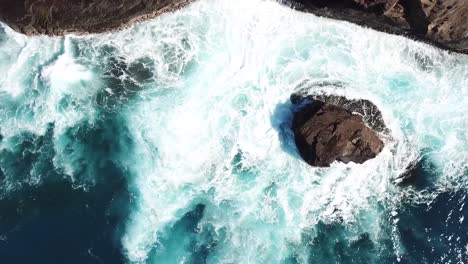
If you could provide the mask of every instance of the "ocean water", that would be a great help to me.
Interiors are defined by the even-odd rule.
[[[330,20],[295,11],[274,1],[248,0],[200,0],[179,11],[144,22],[119,32],[87,36],[27,37],[16,33],[3,24],[0,31],[0,263],[468,263],[468,135],[468,56],[446,52],[402,37],[384,34],[344,22]],[[334,164],[329,168],[312,168],[299,158],[290,128],[293,114],[289,97],[293,92],[305,89],[312,94],[329,94],[369,100],[379,107],[389,130],[380,134],[386,145],[380,156],[363,164]],[[402,176],[410,166],[412,178],[404,180]]]

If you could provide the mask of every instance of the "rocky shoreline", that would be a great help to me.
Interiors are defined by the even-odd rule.
[[[79,34],[99,33],[106,32],[123,28],[136,22],[152,18],[167,12],[171,12],[180,9],[193,1],[189,0],[13,0],[0,0],[0,21],[4,22],[14,30],[27,35],[42,35],[57,36],[64,35],[68,33]]]
[[[329,18],[347,21],[388,33],[401,35],[429,43],[443,49],[468,54],[468,2],[461,0],[438,1],[434,0],[278,0],[282,3],[298,10]],[[0,0],[0,20],[8,25],[14,30],[27,35],[63,35],[69,33],[80,34],[105,32],[122,28],[135,22],[155,17],[163,13],[178,10],[193,1],[191,0],[69,0]]]
[[[461,0],[448,0],[444,1],[428,0],[283,0],[283,3],[296,9],[305,12],[309,12],[319,16],[346,21],[387,33],[400,35],[428,43],[440,48],[451,51],[468,54],[468,2]]]
[[[434,1],[430,0],[279,0],[284,4],[301,11],[308,12],[321,16],[351,22],[385,32],[402,35],[427,42],[444,49],[468,54],[468,4],[461,0]],[[294,121],[293,129],[299,141],[296,141],[302,156],[310,165],[327,166],[336,160],[346,162],[352,161],[360,163],[376,156],[383,149],[383,142],[375,135],[386,130],[380,111],[371,102],[364,100],[350,101],[342,97],[321,96],[312,98],[305,98],[316,102],[295,115],[301,117]],[[192,0],[22,0],[16,1],[0,0],[0,19],[13,29],[27,35],[35,35],[39,34],[52,35],[98,33],[118,29],[138,21],[154,17],[163,13],[177,10],[192,2]],[[316,149],[311,151],[311,144],[317,144],[310,140],[310,131],[314,131],[314,137],[323,132],[322,142],[324,153]],[[307,129],[309,134],[302,134],[303,126],[310,121],[318,121],[318,127]],[[300,104],[304,98],[294,94],[291,98],[292,104]],[[365,108],[376,114],[371,116],[360,115],[359,110]],[[354,141],[357,132],[363,140],[357,146]],[[342,138],[331,145],[335,136]],[[327,131],[331,123],[336,129]],[[346,144],[340,145],[341,140]],[[322,117],[318,118],[317,112]]]

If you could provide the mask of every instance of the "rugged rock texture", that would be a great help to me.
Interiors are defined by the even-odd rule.
[[[430,42],[440,47],[460,52],[468,53],[468,1],[463,0],[321,0],[278,0],[287,3],[301,10],[312,12],[318,15],[345,20],[391,33],[407,35]],[[69,32],[78,33],[101,32],[120,27],[137,20],[153,17],[164,12],[175,10],[192,1],[190,0],[0,0],[0,20],[6,23],[15,30],[28,35],[40,34],[55,35],[61,35]]]
[[[53,35],[60,35],[71,32],[76,33],[90,33],[101,32],[115,29],[137,20],[153,17],[162,13],[178,9],[191,1],[189,0],[0,0],[0,20],[4,22],[15,30],[28,35],[42,34]]]
[[[310,100],[306,98],[300,101],[297,96],[293,95],[291,99],[293,104],[300,105],[300,109],[295,114],[292,127],[295,137],[296,144],[300,154],[307,163],[313,166],[324,167],[328,166],[334,161],[362,163],[377,156],[380,153],[384,146],[383,142],[371,128],[367,126],[362,117],[347,110],[337,106],[317,100]]]
[[[439,47],[459,52],[468,53],[468,1],[464,0],[347,0],[291,0],[286,2],[291,3],[298,9],[314,13],[318,15],[348,21],[390,33],[406,35],[431,43]]]
[[[375,131],[379,133],[388,134],[390,133],[383,119],[382,113],[380,111],[377,106],[368,100],[362,99],[352,100],[342,96],[322,94],[309,95],[304,91],[292,94],[290,98],[291,102],[296,105],[300,104],[306,100],[312,101],[316,100],[328,103],[341,108],[350,112],[359,114],[367,125]]]

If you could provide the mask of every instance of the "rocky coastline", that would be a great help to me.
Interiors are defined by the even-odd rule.
[[[28,35],[41,35],[58,36],[70,33],[77,34],[100,33],[123,28],[133,23],[155,17],[163,13],[175,11],[189,4],[192,0],[13,0],[0,0],[0,20],[16,31]]]
[[[319,16],[351,22],[363,26],[369,27],[376,30],[408,37],[416,40],[425,42],[446,50],[468,54],[468,2],[463,0],[448,0],[444,1],[428,0],[284,0],[283,3],[303,12],[309,12]]]
[[[284,4],[301,11],[310,12],[316,15],[341,20],[347,21],[388,33],[401,35],[432,44],[440,48],[461,53],[468,53],[468,2],[461,0],[438,1],[434,0],[279,0]],[[188,4],[193,0],[70,0],[0,0],[0,20],[8,25],[14,30],[27,35],[63,35],[69,33],[80,34],[105,32],[121,28],[135,22],[155,17],[163,13],[177,10]]]

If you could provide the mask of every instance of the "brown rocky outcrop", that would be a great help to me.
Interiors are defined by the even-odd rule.
[[[409,36],[435,45],[441,48],[464,53],[468,53],[468,1],[464,0],[446,0],[442,1],[438,0],[290,0],[285,2],[292,3],[293,6],[300,10],[314,13],[320,16],[349,21],[361,25],[367,26],[385,32]]]
[[[468,2],[464,0],[319,0],[278,0],[301,10],[314,13],[318,15],[348,21],[390,33],[405,35],[431,43],[442,48],[460,52],[468,53]],[[62,35],[66,33],[91,33],[102,32],[121,27],[135,21],[156,16],[162,13],[175,10],[191,2],[191,0],[0,0],[0,20],[4,22],[17,31],[29,35],[41,34],[54,35]]]
[[[4,22],[17,31],[29,35],[41,34],[54,35],[62,35],[66,33],[94,33],[107,31],[113,29],[119,28],[135,21],[156,16],[162,13],[175,10],[189,3],[189,0],[0,0],[0,20]]]
[[[297,105],[301,105],[300,109],[295,113],[293,121],[292,128],[295,138],[296,145],[302,158],[309,164],[313,166],[324,167],[328,166],[335,161],[362,163],[377,156],[383,148],[384,144],[373,129],[366,125],[361,115],[356,114],[338,106],[318,100],[303,99],[300,103],[295,96],[291,101]]]

